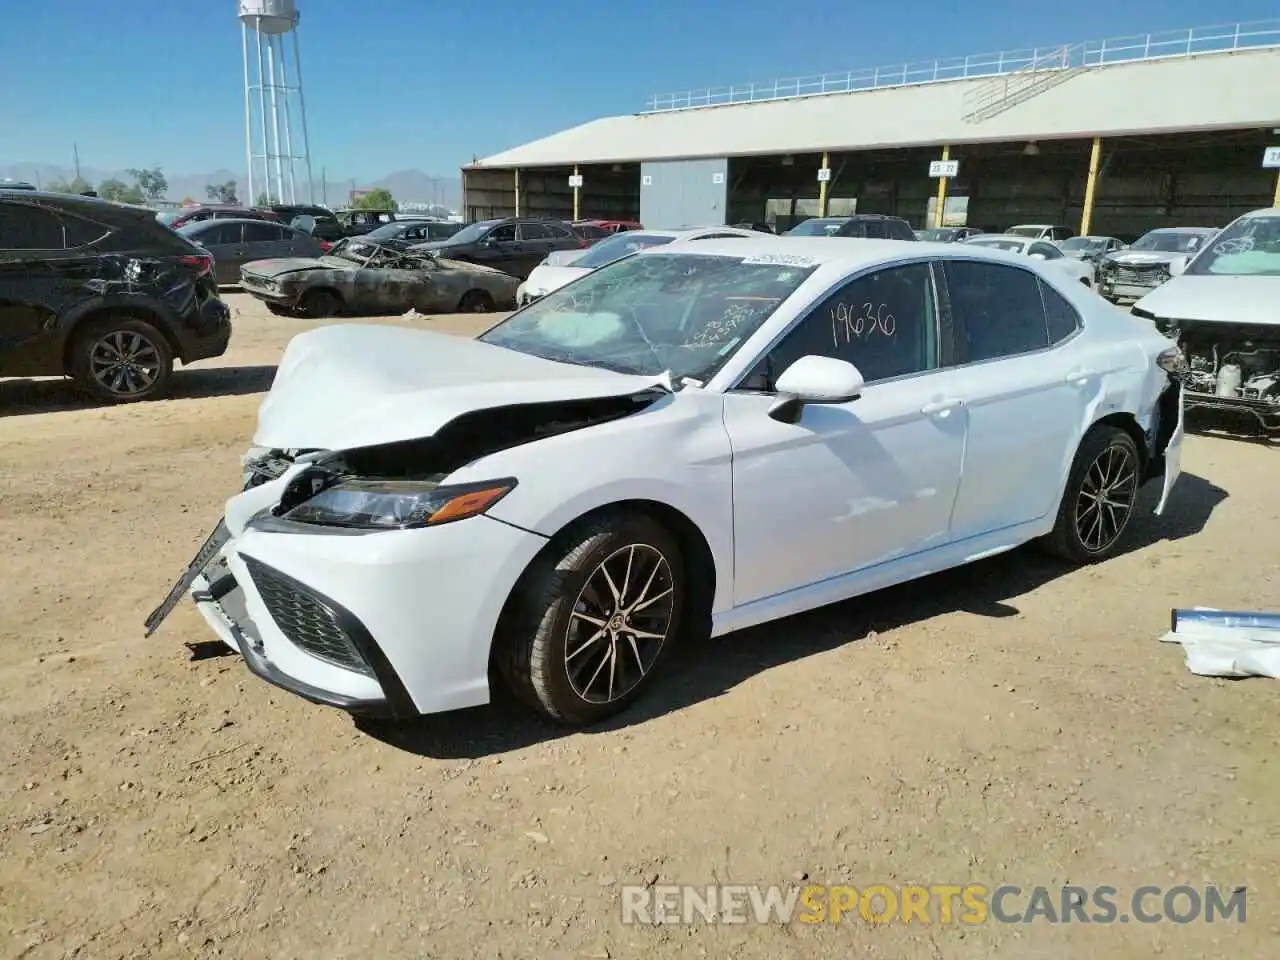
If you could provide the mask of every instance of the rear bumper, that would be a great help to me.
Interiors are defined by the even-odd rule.
[[[217,357],[224,354],[228,346],[232,330],[229,307],[217,297],[210,297],[200,304],[195,318],[189,324],[178,326],[177,333],[180,359],[185,363]]]

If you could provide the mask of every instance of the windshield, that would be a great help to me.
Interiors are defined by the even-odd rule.
[[[448,238],[449,242],[462,244],[474,242],[484,236],[499,221],[498,220],[483,221],[467,225]]]
[[[404,231],[408,225],[405,221],[397,221],[380,226],[363,235],[366,239],[376,240],[397,239]]]
[[[183,225],[177,228],[176,232],[189,238],[194,238],[205,231],[203,229],[209,226],[208,222],[202,221],[195,221]]]
[[[848,221],[840,218],[814,218],[803,222],[786,231],[786,236],[833,236]]]
[[[1026,247],[1026,241],[1012,237],[1004,238],[996,237],[977,237],[965,242],[975,245],[993,247],[1003,250],[1022,253]]]
[[[1060,248],[1065,252],[1084,251],[1092,251],[1101,249],[1105,246],[1106,242],[1105,238],[1085,237],[1075,237],[1064,241],[1060,244]]]
[[[181,211],[166,210],[156,212],[156,217],[158,221],[166,226],[171,226],[181,215]]]
[[[917,231],[920,239],[924,241],[949,242],[955,238],[957,231],[953,228],[929,228],[921,231]]]
[[[1200,249],[1205,238],[1201,234],[1167,230],[1157,230],[1145,234],[1130,247],[1131,250],[1182,253],[1194,252]]]
[[[1010,235],[1034,238],[1039,238],[1045,231],[1045,227],[1034,225],[1023,225],[1011,227],[1005,232]]]
[[[619,260],[541,298],[482,335],[479,340],[538,357],[625,373],[655,376],[669,370],[675,382],[685,377],[706,381],[817,267],[811,259],[776,254],[736,257],[661,251]]]
[[[1188,266],[1184,273],[1197,275],[1244,276],[1280,276],[1280,215],[1242,218],[1222,231]]]
[[[588,252],[573,260],[572,266],[594,270],[648,247],[663,245],[672,242],[673,237],[629,231],[612,236],[595,244]]]

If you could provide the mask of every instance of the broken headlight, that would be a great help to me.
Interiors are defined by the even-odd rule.
[[[282,514],[284,519],[318,525],[377,530],[396,530],[438,525],[482,514],[513,489],[517,483],[513,478],[478,483],[442,486],[432,481],[344,479],[325,487],[306,500]]]

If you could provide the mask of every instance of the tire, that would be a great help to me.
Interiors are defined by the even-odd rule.
[[[304,294],[300,299],[298,305],[298,310],[305,316],[312,319],[323,319],[337,316],[342,312],[344,304],[341,298],[334,292],[327,290],[312,290]]]
[[[124,403],[156,398],[167,392],[173,371],[173,352],[167,340],[153,324],[124,315],[108,317],[90,322],[77,331],[69,352],[67,373],[81,389],[96,399],[113,403]]]
[[[495,305],[494,300],[490,294],[481,290],[472,290],[464,294],[458,305],[458,312],[465,313],[484,313],[493,312]]]
[[[688,584],[677,540],[652,518],[639,513],[617,513],[573,526],[553,541],[552,550],[534,563],[516,587],[508,618],[500,632],[497,663],[502,676],[517,698],[551,719],[572,726],[586,726],[618,713],[635,701],[665,659],[682,622]],[[626,606],[643,605],[628,616],[619,610],[602,570],[606,567]]]
[[[1142,463],[1137,444],[1125,430],[1111,425],[1099,424],[1093,426],[1083,438],[1073,461],[1053,530],[1041,542],[1042,546],[1054,555],[1074,563],[1094,563],[1113,555],[1121,544],[1132,517],[1138,490],[1141,484]],[[1093,500],[1100,484],[1112,507],[1108,507]]]
[[[279,304],[273,303],[266,303],[267,309],[273,314],[277,316],[289,317],[294,315],[294,311]]]

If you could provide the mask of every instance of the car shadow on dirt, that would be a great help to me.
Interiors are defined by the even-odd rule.
[[[1001,618],[1019,615],[1015,600],[1075,568],[1028,546],[1001,555],[782,620],[681,647],[669,660],[663,674],[636,704],[617,717],[581,732],[592,734],[625,728],[721,695],[760,672],[861,640],[872,632],[881,633],[949,612],[962,611],[985,617]],[[359,719],[355,724],[366,734],[404,751],[440,759],[479,758],[503,753],[578,732],[547,722],[513,701],[495,685],[495,702],[488,706],[396,723]],[[1158,481],[1143,488],[1124,552],[1129,553],[1163,541],[1180,540],[1200,533],[1217,505],[1227,498],[1228,492],[1196,474],[1183,473],[1162,518],[1151,514],[1161,491]]]
[[[169,392],[153,401],[138,401],[143,404],[175,399],[197,399],[263,393],[271,387],[277,369],[275,365],[249,365],[175,370]],[[64,378],[19,379],[0,380],[0,417],[115,406],[89,397],[79,391],[73,382]]]

